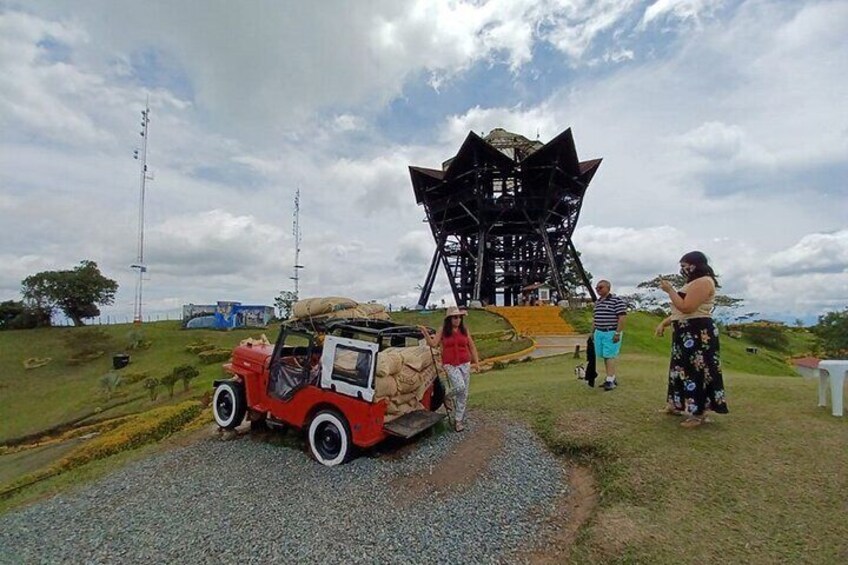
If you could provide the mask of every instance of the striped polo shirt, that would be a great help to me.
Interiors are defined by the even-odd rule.
[[[604,298],[600,298],[595,302],[594,309],[594,325],[596,330],[605,331],[617,330],[618,316],[627,314],[627,307],[625,301],[619,297],[610,293]]]

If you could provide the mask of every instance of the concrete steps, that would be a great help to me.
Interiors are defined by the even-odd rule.
[[[510,307],[487,307],[488,310],[504,317],[519,333],[529,336],[566,336],[578,334],[567,322],[560,317],[560,308],[556,306],[512,306]]]

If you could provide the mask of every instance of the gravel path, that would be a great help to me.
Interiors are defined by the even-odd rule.
[[[503,425],[504,443],[475,483],[446,493],[418,492],[396,487],[406,477],[427,471],[435,461],[448,455],[466,435],[450,433],[422,439],[398,457],[361,457],[342,467],[329,469],[312,462],[303,452],[245,438],[232,441],[205,440],[131,465],[90,486],[0,517],[0,563],[258,563],[281,562],[316,563],[400,563],[417,562],[488,563],[511,560],[514,550],[532,548],[545,532],[544,519],[566,487],[563,467],[523,426]]]

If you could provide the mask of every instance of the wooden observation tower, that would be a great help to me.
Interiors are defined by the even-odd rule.
[[[570,127],[545,144],[498,128],[482,138],[471,131],[455,156],[444,162],[440,170],[411,166],[409,170],[417,203],[423,206],[436,243],[436,248],[419,299],[419,307],[426,307],[439,266],[445,268],[457,305],[469,305],[473,300],[490,305],[500,304],[507,306],[517,304],[523,288],[530,284],[548,281],[560,300],[568,297],[562,281],[567,269],[575,269],[594,300],[595,296],[571,240],[588,186],[602,160],[579,161]]]

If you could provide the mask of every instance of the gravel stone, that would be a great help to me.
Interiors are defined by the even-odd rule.
[[[390,487],[395,480],[429,470],[463,439],[463,434],[448,433],[422,438],[400,456],[362,456],[343,466],[328,469],[312,461],[303,451],[242,437],[235,441],[206,440],[134,463],[87,487],[0,516],[0,563],[258,563],[281,562],[314,563],[480,563],[515,562],[515,551],[537,547],[552,527],[545,520],[566,488],[563,465],[543,448],[532,433],[518,424],[504,424],[504,443],[472,485],[442,493],[425,492],[408,501],[409,492]],[[470,421],[468,431],[480,424]]]

